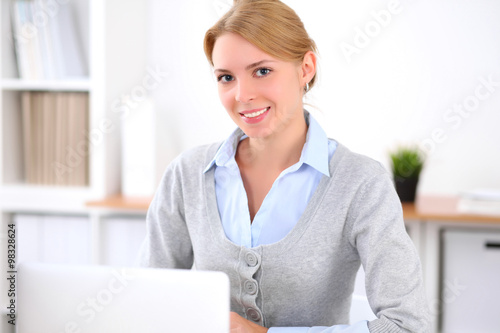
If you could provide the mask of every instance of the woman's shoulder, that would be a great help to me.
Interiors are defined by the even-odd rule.
[[[369,178],[372,176],[377,175],[388,174],[388,170],[378,161],[365,155],[358,153],[352,151],[341,143],[337,142],[337,147],[333,157],[330,162],[330,171],[339,173],[347,174],[351,177],[364,178]]]
[[[222,142],[214,142],[209,144],[201,145],[186,149],[186,150],[181,153],[170,163],[169,168],[179,169],[204,170],[209,164],[211,162]]]
[[[346,147],[339,144],[334,156],[338,153],[335,161],[333,157],[330,166],[330,182],[335,186],[330,186],[330,193],[346,200],[351,207],[365,206],[371,203],[377,206],[383,202],[391,205],[399,203],[394,187],[391,174],[379,161],[365,155],[353,152]]]

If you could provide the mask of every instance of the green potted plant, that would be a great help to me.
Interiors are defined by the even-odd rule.
[[[415,147],[401,147],[390,153],[392,164],[392,169],[396,190],[402,202],[415,202],[416,191],[420,174],[422,170],[424,162],[424,158],[420,150]]]

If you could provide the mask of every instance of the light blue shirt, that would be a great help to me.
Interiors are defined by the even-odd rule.
[[[235,157],[237,147],[239,142],[247,137],[239,128],[234,131],[228,139],[224,141],[213,159],[206,168],[205,172],[215,165],[215,188],[219,213],[226,236],[234,243],[249,248],[277,242],[286,236],[293,228],[303,213],[320,180],[324,176],[330,177],[329,168],[329,162],[337,147],[337,142],[327,138],[326,134],[314,118],[307,111],[305,115],[308,128],[306,139],[299,161],[282,172],[275,181],[262,203],[252,222],[249,213],[247,196]],[[276,333],[280,332],[295,333],[369,333],[365,320],[352,326],[338,325],[331,327],[271,328],[268,333]]]

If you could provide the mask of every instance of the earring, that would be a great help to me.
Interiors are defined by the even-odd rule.
[[[309,83],[306,83],[306,86],[304,87],[304,91],[307,92],[309,91]]]

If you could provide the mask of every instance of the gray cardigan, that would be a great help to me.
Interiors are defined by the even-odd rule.
[[[423,287],[421,267],[417,253],[405,230],[401,206],[388,173],[378,162],[352,152],[340,143],[330,162],[330,177],[323,176],[305,211],[292,231],[282,241],[249,249],[235,244],[227,239],[219,218],[214,185],[214,168],[203,174],[203,170],[214,156],[220,144],[212,144],[189,150],[177,158],[167,169],[151,205],[147,217],[147,236],[141,252],[142,265],[150,267],[179,268],[190,269],[194,263],[197,269],[224,271],[229,276],[231,285],[231,310],[265,327],[328,326],[348,323],[354,280],[361,263],[365,271],[367,296],[372,309],[378,318],[368,323],[370,332],[427,332],[429,315]]]

